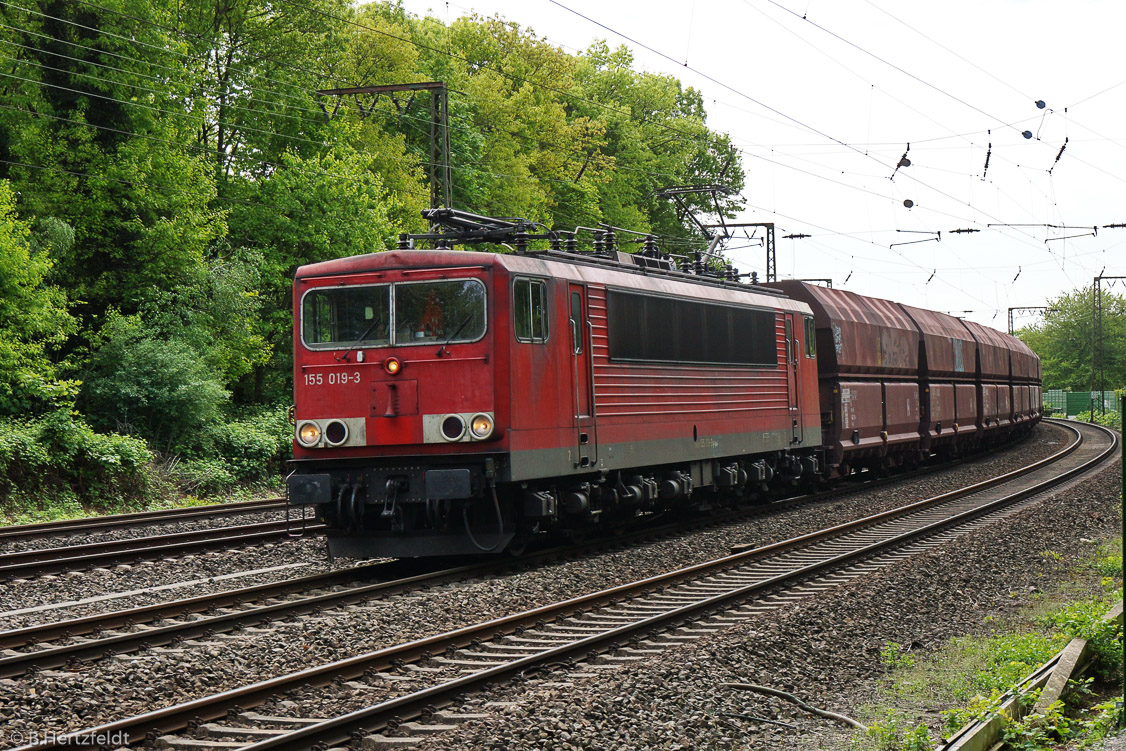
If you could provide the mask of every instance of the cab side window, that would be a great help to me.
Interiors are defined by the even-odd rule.
[[[805,347],[805,353],[807,358],[812,358],[816,357],[816,348],[814,318],[805,316],[804,321]]]
[[[514,329],[517,340],[523,342],[544,343],[548,337],[547,286],[545,280],[518,278],[513,283],[513,298]]]

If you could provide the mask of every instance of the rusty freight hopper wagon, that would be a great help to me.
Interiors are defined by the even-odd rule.
[[[783,281],[771,285],[793,298],[808,303],[813,310],[817,342],[822,429],[827,465],[845,476],[854,468],[897,464],[917,458],[920,450],[919,330],[897,303],[794,281]]]
[[[1040,368],[1038,358],[1020,340],[979,324],[932,311],[796,281],[784,281],[770,285],[810,305],[815,317],[823,437],[828,471],[845,476],[858,467],[878,468],[916,462],[932,453],[953,453],[1002,440],[1029,429],[1040,417]]]
[[[921,331],[920,354],[921,451],[925,452],[948,453],[977,442],[980,409],[978,399],[978,345],[973,335],[961,320],[949,315],[905,305],[900,305]]]

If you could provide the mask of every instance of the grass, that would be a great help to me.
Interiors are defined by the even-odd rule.
[[[1074,637],[1087,638],[1097,653],[1095,676],[1072,688],[1066,705],[1054,705],[1044,716],[1010,724],[1005,734],[1006,748],[1027,751],[1056,748],[1059,741],[1071,742],[1070,748],[1088,748],[1118,726],[1120,712],[1107,696],[1120,697],[1122,654],[1121,629],[1107,630],[1100,619],[1122,596],[1122,539],[1103,543],[1094,555],[1075,571],[1073,581],[1047,594],[1035,596],[1034,602],[1017,616],[1001,622],[987,615],[980,635],[953,638],[937,651],[924,656],[905,653],[899,644],[888,642],[880,652],[889,673],[880,701],[864,708],[860,718],[870,729],[852,736],[852,751],[919,751],[932,748],[938,741],[971,720],[986,715],[995,708],[1001,695],[1058,652]],[[1046,550],[1040,555],[1047,560],[1061,562],[1061,555]]]
[[[192,494],[183,495],[168,493],[146,502],[134,502],[116,503],[105,507],[91,508],[84,505],[72,496],[63,498],[55,497],[41,503],[29,498],[21,498],[18,504],[13,503],[0,507],[0,527],[4,526],[68,520],[113,514],[163,510],[185,507],[202,506],[275,497],[281,492],[277,483],[258,483],[252,486],[240,486],[218,496],[199,497]]]

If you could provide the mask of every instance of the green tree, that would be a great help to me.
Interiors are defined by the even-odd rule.
[[[232,384],[269,360],[271,350],[261,318],[262,298],[258,291],[261,281],[262,256],[258,253],[244,250],[208,260],[205,272],[192,282],[169,288],[153,288],[142,305],[140,314],[151,334],[183,342],[199,353],[204,364],[225,385]]]
[[[317,105],[316,90],[330,86],[338,69],[343,67],[345,32],[351,12],[347,0],[315,0],[311,2],[278,4],[259,0],[236,2],[176,4],[184,31],[182,44],[187,45],[192,87],[191,110],[196,122],[195,141],[209,153],[223,197],[227,187],[270,173],[282,153],[293,152],[308,156],[323,149],[322,133],[327,122]]]
[[[167,344],[171,370],[189,393],[204,381],[244,402],[276,403],[289,397],[293,272],[302,264],[387,249],[398,232],[424,230],[419,211],[429,204],[430,118],[428,93],[361,101],[366,116],[359,117],[352,98],[329,99],[316,93],[327,88],[441,80],[449,85],[454,205],[484,214],[522,216],[562,228],[604,222],[661,234],[674,250],[702,242],[690,219],[652,192],[670,184],[723,183],[738,191],[744,177],[729,139],[708,129],[701,94],[671,77],[637,72],[630,51],[600,43],[572,56],[529,30],[497,18],[440,19],[413,17],[394,1],[355,6],[347,0],[317,0],[296,4],[248,0],[207,5],[149,0],[30,0],[0,7],[0,39],[8,54],[0,84],[0,180],[10,181],[21,223],[5,252],[17,275],[0,281],[42,302],[41,307],[6,308],[0,327],[17,332],[0,343],[1,410],[34,409],[66,395],[61,377],[92,377],[80,399],[101,426],[127,425],[167,447],[171,430],[136,413],[143,388],[110,358],[130,343],[148,351]],[[689,196],[685,203],[702,214],[716,210],[708,196]],[[111,386],[123,389],[130,416],[116,414]],[[739,204],[723,198],[717,210],[730,217]],[[190,351],[203,370],[180,367]]]
[[[218,374],[208,367],[200,352],[181,339],[165,338],[153,333],[138,316],[123,316],[112,311],[98,338],[79,402],[95,427],[102,430],[137,435],[165,453],[173,452],[194,442],[195,433],[205,426],[221,421],[223,408],[229,396]]]
[[[80,216],[74,215],[80,234],[74,251],[59,259],[60,274],[66,277],[78,298],[90,304],[89,315],[99,316],[110,308],[137,311],[154,290],[195,283],[207,272],[207,262],[213,245],[226,235],[225,211],[213,207],[217,189],[202,158],[141,138],[121,143],[114,151],[88,163],[87,168],[98,173],[85,180],[87,191]]]
[[[0,113],[0,178],[8,177],[19,192],[21,213],[29,217],[57,217],[75,229],[72,250],[54,255],[53,280],[65,289],[87,325],[93,325],[109,308],[136,309],[150,286],[181,283],[200,271],[208,246],[225,233],[223,212],[210,207],[217,193],[208,166],[189,137],[197,126],[187,104],[192,101],[193,66],[177,28],[177,8],[157,0],[118,0],[112,10],[74,0],[45,0],[0,8],[5,38],[18,52],[11,60],[11,75],[0,80],[0,90],[9,106]]]
[[[61,289],[44,283],[51,267],[49,252],[53,246],[65,246],[69,236],[66,225],[56,220],[49,222],[39,234],[16,216],[14,193],[7,181],[0,180],[0,416],[38,411],[68,401],[73,392],[73,383],[61,383],[56,379],[57,369],[49,356],[75,329],[75,323],[66,310],[66,299]]]
[[[1044,388],[1084,391],[1091,388],[1094,307],[1093,286],[1065,293],[1047,302],[1051,309],[1040,323],[1018,330],[1015,334],[1041,358]],[[1102,293],[1102,330],[1101,345],[1094,356],[1101,359],[1108,389],[1126,387],[1126,298],[1104,289]]]
[[[726,217],[733,217],[742,208],[736,193],[743,188],[744,176],[737,151],[727,136],[709,131],[701,94],[673,77],[633,71],[633,54],[624,46],[611,50],[605,42],[596,42],[582,55],[576,75],[582,97],[573,102],[571,109],[605,123],[605,154],[613,160],[614,170],[599,186],[599,198],[605,222],[641,231],[653,231],[674,242],[703,243],[690,218],[667,200],[654,198],[652,192],[660,188],[676,185],[722,184],[730,188],[733,194],[719,198],[719,211]],[[700,215],[707,216],[716,210],[709,193],[682,196],[685,206]]]

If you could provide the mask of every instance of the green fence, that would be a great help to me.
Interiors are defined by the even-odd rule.
[[[1059,389],[1043,390],[1042,398],[1045,406],[1051,408],[1052,411],[1063,414],[1067,408],[1068,402],[1068,392]]]
[[[1042,397],[1045,406],[1050,408],[1057,415],[1073,416],[1089,410],[1093,400],[1097,411],[1101,409],[1104,402],[1106,411],[1117,410],[1118,398],[1115,391],[1097,392],[1069,392],[1055,389],[1044,391]],[[1106,401],[1100,403],[1100,398]]]

